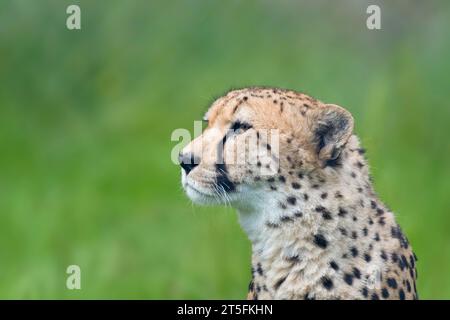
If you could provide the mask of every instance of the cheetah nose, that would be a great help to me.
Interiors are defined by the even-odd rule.
[[[180,165],[184,170],[186,173],[186,175],[200,163],[198,162],[200,162],[198,158],[193,155],[195,154],[189,153],[186,154],[180,153],[178,158],[179,160]]]

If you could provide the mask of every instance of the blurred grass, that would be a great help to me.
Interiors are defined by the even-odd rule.
[[[170,162],[170,152],[175,143],[169,140],[174,128],[193,128],[193,120],[199,119],[212,98],[232,87],[250,85],[271,85],[304,91],[322,100],[346,106],[355,115],[357,131],[367,149],[377,189],[383,200],[395,211],[419,258],[419,293],[421,298],[450,299],[450,197],[450,146],[448,142],[450,113],[448,90],[450,82],[450,5],[444,1],[399,1],[394,4],[379,0],[382,10],[382,31],[368,31],[365,26],[367,2],[347,0],[334,4],[324,1],[307,2],[295,1],[182,1],[162,2],[138,0],[129,1],[3,0],[0,7],[0,298],[244,298],[250,275],[250,246],[231,209],[215,207],[205,208],[192,206],[180,190],[179,168]],[[79,3],[82,11],[82,31],[69,31],[65,28],[66,6]],[[66,266],[80,264],[82,272],[82,291],[70,291],[65,288]]]

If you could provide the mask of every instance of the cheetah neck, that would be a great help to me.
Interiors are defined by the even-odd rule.
[[[310,293],[330,267],[330,262],[341,260],[346,255],[352,255],[349,249],[357,238],[362,239],[367,232],[367,223],[373,223],[376,218],[373,214],[374,204],[378,202],[372,188],[366,163],[357,138],[352,137],[342,155],[342,165],[338,168],[329,168],[330,172],[325,178],[313,173],[293,177],[285,174],[286,180],[277,184],[277,191],[254,194],[253,207],[239,209],[240,222],[252,243],[252,271],[255,284],[266,298],[307,298]],[[331,298],[328,291],[323,291],[323,298]],[[292,183],[298,183],[300,187],[293,188]],[[320,292],[314,292],[315,297],[320,296]]]

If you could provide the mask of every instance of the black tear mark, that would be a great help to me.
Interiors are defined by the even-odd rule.
[[[228,174],[228,172],[226,166],[224,162],[223,152],[225,143],[228,137],[227,133],[222,139],[217,148],[217,159],[216,168],[217,172],[216,181],[216,185],[217,185],[223,188],[226,192],[230,192],[235,190],[235,186],[233,182],[229,179]]]
[[[315,244],[319,247],[323,249],[324,249],[328,246],[328,242],[326,238],[321,234],[317,234],[315,235],[314,236],[314,241],[313,239],[314,244]]]
[[[216,164],[217,173],[216,180],[216,184],[219,186],[223,187],[223,188],[226,192],[230,192],[235,191],[236,188],[234,183],[229,179],[226,167],[224,164]]]

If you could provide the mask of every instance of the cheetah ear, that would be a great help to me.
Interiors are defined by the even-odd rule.
[[[322,166],[324,167],[331,163],[339,157],[343,148],[352,134],[354,122],[352,115],[348,111],[341,107],[333,104],[326,104],[325,106],[318,108],[312,119],[313,133],[313,143]]]

